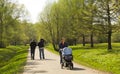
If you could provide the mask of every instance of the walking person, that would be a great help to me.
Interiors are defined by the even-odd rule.
[[[60,63],[62,63],[62,52],[63,48],[68,46],[69,45],[65,42],[65,38],[62,38],[60,43],[59,44],[59,49],[60,59]]]
[[[31,59],[34,60],[35,53],[35,49],[37,45],[37,44],[34,39],[30,44],[31,54]]]
[[[44,50],[44,46],[45,40],[44,39],[40,39],[40,42],[38,44],[39,49],[39,53],[40,59],[45,59]]]

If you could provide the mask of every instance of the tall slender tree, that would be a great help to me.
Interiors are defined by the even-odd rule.
[[[114,23],[112,22],[116,22],[118,19],[119,12],[120,6],[120,1],[118,0],[97,0],[96,3],[97,1],[98,12],[99,18],[100,20],[103,25],[102,28],[103,26],[105,30],[106,28],[106,33],[108,36],[108,50],[112,50],[111,40],[112,32],[112,28],[113,30],[112,26]]]

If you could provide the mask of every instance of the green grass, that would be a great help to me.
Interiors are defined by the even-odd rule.
[[[17,74],[23,71],[23,67],[25,64],[28,52],[27,54],[28,49],[27,51],[28,47],[29,46],[9,46],[6,48],[0,48],[0,74]]]
[[[105,43],[101,43],[103,44],[95,44],[94,48],[91,48],[90,45],[87,44],[87,45],[83,47],[81,44],[80,44],[76,46],[69,46],[71,47],[73,51],[74,61],[78,63],[79,64],[80,64],[96,69],[103,71],[108,72],[115,74],[120,74],[120,43],[114,43],[112,44],[113,48],[113,50],[111,51],[107,51],[107,44]],[[50,47],[49,50],[51,49]],[[53,52],[53,47],[52,50]]]
[[[48,51],[53,52],[51,53],[60,54],[56,51],[55,51],[52,45],[53,44],[49,44],[49,45],[45,47]]]

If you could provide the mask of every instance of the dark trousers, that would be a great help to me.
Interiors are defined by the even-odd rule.
[[[35,48],[31,48],[31,59],[35,60],[34,59],[35,53]]]
[[[38,49],[40,50],[39,51],[40,59],[45,59],[44,50],[44,48],[42,47]]]
[[[62,53],[63,52],[59,51],[60,59],[60,63],[62,63]]]

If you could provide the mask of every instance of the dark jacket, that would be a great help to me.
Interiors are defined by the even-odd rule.
[[[35,49],[35,48],[37,44],[37,43],[33,41],[33,42],[30,43],[30,45],[31,49]]]
[[[59,45],[59,49],[63,49],[63,48],[68,46],[68,45],[65,41],[64,44],[60,43]]]
[[[42,47],[44,47],[44,40],[41,40],[38,44],[39,48]]]

